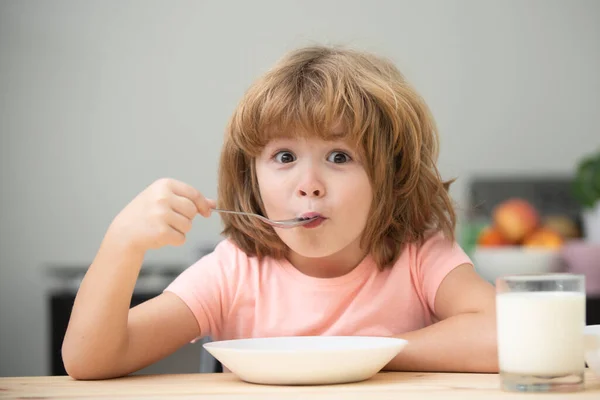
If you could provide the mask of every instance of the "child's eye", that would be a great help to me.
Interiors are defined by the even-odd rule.
[[[280,152],[276,153],[274,157],[277,162],[282,163],[290,163],[296,160],[296,158],[294,154],[288,151],[278,151]]]
[[[328,161],[335,163],[345,163],[351,161],[351,157],[345,153],[339,151],[335,151],[329,154]]]

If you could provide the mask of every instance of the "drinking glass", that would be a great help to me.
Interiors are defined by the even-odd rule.
[[[496,280],[496,298],[498,357],[502,390],[525,392],[534,391],[538,392],[573,391],[582,390],[584,386],[584,336],[586,300],[585,293],[585,278],[582,274],[551,274],[515,275],[501,277]]]

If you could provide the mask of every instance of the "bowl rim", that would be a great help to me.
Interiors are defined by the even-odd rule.
[[[287,353],[285,354],[312,351],[328,353],[337,352],[346,352],[351,349],[354,350],[366,350],[370,351],[376,349],[389,349],[401,346],[401,349],[408,344],[408,340],[400,338],[390,337],[368,336],[353,336],[349,335],[339,336],[282,336],[251,338],[246,338],[222,340],[204,343],[203,347],[208,350],[213,349],[249,353]],[[320,349],[300,348],[279,348],[275,349],[263,348],[265,349],[256,348],[232,347],[228,344],[255,341],[262,341],[267,342],[274,339],[277,340],[281,339],[286,340],[302,339],[307,337],[307,340],[318,340],[322,339],[326,341],[342,338],[347,339],[365,339],[373,341],[373,345],[356,348],[352,346],[328,349],[318,348]]]
[[[473,253],[496,253],[500,252],[509,253],[542,254],[560,254],[564,247],[558,248],[532,247],[525,246],[519,245],[503,245],[501,246],[475,246]]]

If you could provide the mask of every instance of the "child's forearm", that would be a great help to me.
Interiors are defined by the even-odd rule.
[[[125,353],[128,339],[127,328],[129,308],[134,288],[144,257],[143,252],[136,251],[120,244],[117,238],[107,234],[92,264],[89,268],[81,284],[77,294],[62,349],[65,366],[70,375],[86,379],[86,376],[95,376],[106,368],[114,366],[118,357]]]
[[[494,313],[477,312],[479,313],[467,313],[451,317],[422,329],[397,336],[410,342],[401,353],[386,366],[386,370],[408,371],[463,372],[498,372],[496,332],[496,322]]]

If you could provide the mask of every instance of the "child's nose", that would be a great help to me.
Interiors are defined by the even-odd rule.
[[[315,197],[321,197],[322,190],[318,189],[315,189],[311,191],[305,191],[301,189],[299,192],[300,196],[309,196],[309,194]]]
[[[314,177],[315,176],[310,176],[301,183],[298,188],[298,195],[302,197],[321,197],[325,195],[325,188],[322,182]]]

